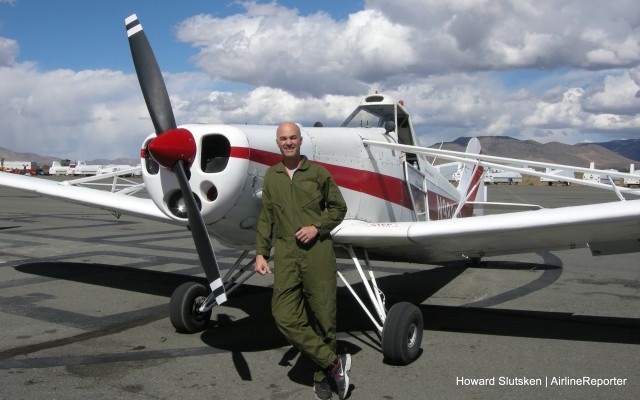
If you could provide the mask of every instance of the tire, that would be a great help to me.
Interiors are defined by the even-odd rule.
[[[420,349],[423,333],[423,319],[422,314],[419,308],[412,304],[407,302],[402,302],[396,304],[390,309],[383,327],[382,338],[382,350],[385,360],[389,363],[397,365],[406,365],[416,360],[420,353]]]
[[[172,294],[170,302],[170,319],[173,326],[178,332],[187,333],[195,333],[204,330],[209,323],[211,315],[211,310],[205,313],[200,313],[198,310],[199,306],[203,303],[208,294],[207,288],[201,284],[193,282],[186,282],[176,288]]]

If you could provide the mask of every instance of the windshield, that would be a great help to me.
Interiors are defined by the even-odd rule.
[[[341,126],[344,127],[349,127],[353,128],[358,127],[383,127],[385,120],[383,114],[375,114],[369,109],[365,109],[360,107],[354,111]]]

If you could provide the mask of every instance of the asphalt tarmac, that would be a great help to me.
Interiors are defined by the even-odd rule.
[[[214,309],[210,328],[199,334],[176,334],[168,318],[168,303],[172,290],[186,280],[203,279],[188,231],[179,228],[125,216],[118,219],[106,212],[2,188],[0,195],[0,399],[314,399],[311,387],[312,366],[278,334],[270,314],[271,277],[252,277],[227,303]],[[373,263],[388,305],[404,299],[419,304],[425,320],[421,357],[407,367],[384,364],[377,337],[369,321],[343,286],[338,293],[339,348],[353,355],[351,399],[640,399],[640,254],[592,257],[587,249],[487,258],[482,269],[459,262],[436,265]],[[536,203],[551,207],[617,200],[614,194],[578,187],[491,186],[490,200]],[[215,244],[223,269],[230,268],[239,252]],[[356,274],[349,260],[340,260],[339,269],[353,279]]]

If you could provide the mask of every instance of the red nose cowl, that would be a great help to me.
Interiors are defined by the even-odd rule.
[[[171,169],[179,159],[186,161],[189,168],[193,162],[196,154],[197,148],[195,141],[192,135],[188,130],[181,128],[177,128],[164,132],[150,142],[148,148],[153,158],[163,167]]]

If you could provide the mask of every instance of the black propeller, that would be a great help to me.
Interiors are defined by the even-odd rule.
[[[131,53],[142,92],[154,126],[155,131],[158,137],[149,144],[149,152],[159,164],[170,169],[174,172],[179,183],[187,211],[188,222],[199,258],[208,280],[217,304],[220,304],[227,300],[215,254],[203,219],[188,181],[188,170],[195,157],[196,147],[193,137],[187,129],[177,129],[176,123],[165,84],[159,67],[149,42],[135,13],[125,20]]]

